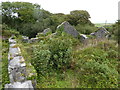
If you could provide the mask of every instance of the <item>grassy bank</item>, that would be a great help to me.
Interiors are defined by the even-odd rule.
[[[9,43],[8,45],[8,40],[3,40],[2,43],[2,88],[4,88],[4,85],[10,82],[9,80],[8,69],[8,55],[9,45],[8,47]]]

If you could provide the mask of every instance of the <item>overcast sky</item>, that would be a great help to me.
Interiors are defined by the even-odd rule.
[[[27,2],[36,3],[40,4],[42,8],[51,12],[52,13],[61,13],[68,14],[71,12],[69,11],[76,10],[87,10],[89,13],[91,17],[90,21],[91,20],[94,23],[105,23],[106,19],[107,21],[107,23],[114,23],[118,18],[118,3],[120,0],[0,0],[1,1],[22,1]]]

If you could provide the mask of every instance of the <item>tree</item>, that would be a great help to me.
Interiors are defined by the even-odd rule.
[[[36,21],[34,19],[33,16],[33,11],[35,10],[33,10],[35,6],[31,3],[25,2],[2,2],[2,22],[8,25],[9,27],[14,28],[18,30],[22,27],[19,26],[22,25],[24,23],[29,23],[27,22],[31,23]]]
[[[89,13],[87,11],[81,10],[73,10],[75,11],[71,11],[69,15],[67,15],[67,21],[71,23],[69,24],[75,25],[75,26],[79,24],[92,24],[89,19],[90,17]]]
[[[34,4],[27,2],[2,2],[2,22],[6,24],[10,27],[17,30],[22,34],[32,37],[34,37],[36,33],[43,31],[47,25],[50,25],[48,24],[44,24],[48,21],[50,20],[46,18],[49,18],[50,15],[52,15],[50,12],[43,9],[41,9],[40,5],[36,4]]]

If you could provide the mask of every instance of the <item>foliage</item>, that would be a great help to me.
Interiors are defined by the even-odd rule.
[[[54,33],[56,31],[56,27],[64,21],[66,20],[66,15],[58,13],[56,14],[52,14],[54,15],[50,16],[49,23],[50,21],[50,27],[53,31]]]
[[[117,79],[118,75],[117,66],[119,61],[118,60],[118,45],[115,41],[111,40],[110,41],[106,40],[103,40],[99,42],[94,45],[83,47],[79,40],[74,38],[70,35],[69,35],[64,32],[63,31],[63,27],[56,29],[57,26],[64,21],[68,21],[71,24],[75,26],[79,33],[85,34],[89,34],[92,32],[96,31],[96,29],[89,19],[90,17],[89,13],[87,11],[79,10],[75,10],[70,12],[70,14],[66,15],[61,13],[55,14],[50,13],[50,12],[43,9],[42,10],[40,6],[41,5],[24,2],[3,2],[2,5],[2,9],[3,27],[2,35],[7,38],[14,34],[20,38],[19,35],[20,34],[26,35],[30,37],[35,37],[38,32],[40,33],[41,32],[48,27],[51,28],[52,32],[56,32],[56,34],[54,34],[48,33],[47,35],[39,34],[38,37],[39,37],[41,41],[37,43],[32,44],[19,42],[20,43],[20,47],[27,64],[28,73],[31,72],[35,73],[35,69],[37,71],[37,87],[42,88],[72,88],[117,88],[118,86],[118,81]],[[3,55],[2,60],[2,69],[3,67],[2,73],[3,81],[2,86],[9,82],[7,67],[8,61],[7,62],[8,46],[8,41],[3,41],[3,45],[2,52]],[[108,30],[113,36],[111,37],[118,40],[118,37],[116,37],[119,33],[117,32],[119,25],[119,21],[112,26],[108,27],[106,27]],[[28,76],[28,79],[35,79],[36,75],[34,76]],[[30,61],[34,67],[34,69],[30,64],[29,66]],[[89,35],[90,38],[94,39],[93,37]],[[18,16],[15,16],[16,12]]]
[[[2,36],[3,36],[7,38],[11,37],[12,35],[19,36],[19,32],[18,32],[15,30],[2,30]]]
[[[78,78],[80,82],[79,83],[80,87],[83,88],[83,87],[90,88],[90,87],[93,88],[117,88],[118,86],[117,82],[118,83],[117,79],[118,75],[117,67],[118,55],[117,47],[115,47],[116,43],[114,42],[104,41],[106,42],[100,42],[97,46],[93,47],[90,47],[85,49],[81,51],[79,51],[76,53],[74,53],[74,57],[77,64],[76,65],[77,71],[78,69],[78,73],[80,76]]]
[[[48,17],[52,14],[47,11],[44,11],[46,10],[40,8],[40,5],[36,4],[34,4],[27,2],[2,2],[2,22],[8,25],[10,28],[15,29],[21,33],[22,34],[27,35],[25,36],[35,37],[36,33],[43,31],[44,28],[46,28],[46,25],[45,25],[46,21],[44,19],[48,18]],[[44,20],[45,22],[43,22]]]
[[[60,69],[59,68],[63,69],[64,68],[68,68],[70,64],[71,58],[71,49],[72,51],[71,46],[72,42],[68,39],[64,37],[65,38],[61,37],[57,39],[52,39],[50,42],[49,49],[51,53],[51,59],[50,63],[53,64],[54,68],[58,69],[56,68]]]
[[[2,89],[5,87],[3,86],[11,81],[9,81],[8,70],[8,56],[7,58],[8,54],[8,40],[3,40],[2,43]]]
[[[68,22],[71,22],[69,23],[75,26],[79,24],[85,25],[83,24],[88,24],[92,25],[92,24],[89,19],[90,17],[90,16],[88,12],[83,10],[75,10],[73,11],[70,12],[70,15],[67,15],[68,18],[67,19]]]
[[[12,26],[12,24],[16,19],[16,21],[23,22],[32,22],[33,20],[32,21],[33,17],[32,19],[33,10],[35,5],[32,5],[32,3],[24,2],[2,2],[2,10],[3,22],[4,22],[9,25],[11,24]],[[14,15],[16,12],[17,15],[16,16]],[[11,22],[12,20],[13,22]],[[11,21],[8,21],[9,20]]]
[[[56,32],[58,36],[62,36],[62,35],[64,32],[64,26],[61,26],[57,28]]]
[[[97,30],[97,28],[88,24],[83,25],[79,24],[76,26],[75,25],[76,30],[80,33],[85,34],[89,34]]]
[[[108,37],[111,39],[117,40],[118,42],[119,38],[120,34],[119,36],[120,32],[119,34],[120,21],[119,20],[117,21],[112,25],[109,25],[105,26],[108,31],[109,31],[111,35]]]
[[[20,35],[18,39],[17,37],[17,43],[18,41],[17,47],[18,45],[21,51],[21,54],[23,57],[25,61],[26,65],[26,74],[27,80],[32,80],[32,83],[34,83],[34,79],[35,80],[37,75],[36,71],[32,65],[31,64],[32,48],[31,45],[30,45],[26,43],[22,43],[20,40]],[[15,46],[16,48],[16,45]]]
[[[43,74],[50,70],[51,69],[49,68],[58,70],[67,69],[70,65],[71,59],[71,55],[72,51],[71,53],[72,47],[71,49],[72,42],[66,37],[58,37],[56,38],[50,38],[48,41],[48,37],[46,40],[41,41],[39,46],[34,49],[34,54],[32,62],[36,69],[39,75],[40,74],[45,75]]]
[[[2,30],[9,30],[9,28],[7,24],[4,23],[0,25],[2,25],[1,28],[2,26]]]
[[[44,37],[39,43],[33,44],[28,44],[24,45],[25,47],[26,48],[27,48],[34,51],[35,52],[30,51],[22,50],[27,53],[24,56],[27,58],[26,56],[28,56],[27,54],[29,51],[29,59],[33,65],[37,72],[37,77],[31,77],[28,79],[36,78],[37,82],[37,88],[84,88],[117,88],[118,84],[117,85],[118,80],[117,79],[118,75],[117,66],[118,59],[117,42],[116,42],[112,40],[108,41],[109,40],[104,40],[100,42],[96,45],[92,47],[88,47],[81,49],[80,48],[76,49],[74,48],[77,46],[82,47],[80,43],[75,39],[71,37],[65,33],[62,32],[59,36],[52,37],[48,35],[49,36],[44,36]],[[23,48],[23,47],[24,46],[20,47]],[[31,59],[32,57],[32,60],[30,60]]]
[[[27,23],[22,26],[24,27],[22,27],[20,32],[24,35],[27,36],[31,38],[31,37],[35,37],[35,36],[38,32],[42,32],[43,28],[44,29],[42,25],[44,24],[40,23],[31,24],[33,23],[31,23]],[[40,26],[41,26],[41,27],[40,28]]]
[[[120,21],[118,20],[113,26],[113,30],[111,31],[115,38],[115,39],[119,40],[120,33],[119,33]]]
[[[60,73],[58,69],[57,71],[55,70],[51,71],[50,69],[49,74],[45,74],[44,77],[38,78],[38,82],[37,87],[42,88],[78,88],[117,88],[118,86],[118,79],[117,81],[118,76],[117,65],[118,57],[118,53],[116,45],[116,42],[110,41],[102,41],[104,42],[99,42],[97,46],[85,48],[86,49],[74,51],[74,48],[71,57],[73,56],[71,65],[75,67],[67,69],[65,72]]]

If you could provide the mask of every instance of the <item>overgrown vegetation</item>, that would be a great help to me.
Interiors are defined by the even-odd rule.
[[[26,75],[27,79],[28,80],[32,80],[34,84],[34,82],[35,81],[37,74],[35,68],[34,68],[32,64],[31,66],[31,58],[33,50],[32,48],[32,44],[22,43],[21,38],[21,37],[20,35],[17,39],[17,42],[21,50],[21,54],[25,60],[26,66],[26,73],[27,77]]]
[[[33,49],[35,51],[33,51],[34,53],[32,61],[32,63],[35,67],[38,73],[38,75],[40,74],[45,75],[45,72],[46,74],[49,70],[49,73],[51,69],[59,70],[63,70],[63,71],[70,67],[70,65],[72,58],[71,56],[72,52],[72,46],[73,42],[72,39],[69,39],[70,37],[69,38],[65,36],[60,36],[58,37],[52,38],[48,38],[40,41],[39,45],[37,46]]]
[[[18,44],[21,49],[22,55],[25,59],[25,61],[27,65],[27,72],[28,74],[27,79],[34,80],[35,78],[37,82],[36,87],[37,88],[118,88],[118,78],[119,74],[118,67],[119,60],[118,59],[118,44],[117,40],[119,40],[119,34],[117,31],[120,24],[118,20],[115,24],[109,26],[105,26],[112,36],[108,38],[110,39],[108,40],[101,40],[99,41],[91,36],[89,34],[97,30],[97,27],[94,26],[89,19],[90,17],[89,13],[87,11],[81,10],[75,10],[70,12],[70,14],[66,15],[62,13],[53,14],[48,11],[41,9],[40,5],[24,2],[3,2],[2,5],[3,6],[2,11],[3,24],[2,25],[2,34],[3,38],[2,45],[2,86],[3,88],[6,83],[9,83],[9,78],[7,69],[8,63],[8,38],[12,35],[14,34]],[[58,28],[56,31],[56,27],[63,21],[67,21],[76,28],[79,33],[86,34],[90,39],[87,45],[82,44],[79,40],[79,38],[77,39],[63,32],[63,28]],[[40,41],[32,43],[23,43],[22,40],[22,36],[20,35],[25,35],[30,37],[35,37],[38,32],[41,32],[48,27],[53,31],[51,32],[56,32],[55,34],[49,33],[48,32],[45,36],[44,34],[40,34],[37,36],[40,40]]]
[[[92,47],[83,48],[82,50],[78,50],[81,48],[76,49],[72,47],[78,46],[82,47],[81,46],[77,41],[77,44],[76,45],[72,45],[73,40],[67,37],[60,36],[56,38],[52,38],[45,40],[41,41],[35,50],[33,57],[32,62],[36,69],[38,74],[37,80],[38,82],[38,87],[41,88],[61,87],[63,88],[68,87],[73,88],[77,87],[82,88],[117,88],[118,86],[118,79],[117,81],[118,75],[117,67],[118,59],[118,53],[117,42],[113,41],[109,40],[111,41],[106,40],[98,43],[96,46]]]
[[[117,42],[111,41],[106,41],[106,40],[102,42],[99,42],[97,46],[86,48],[81,51],[80,50],[75,52],[74,53],[75,62],[78,63],[75,65],[77,65],[76,67],[78,75],[79,75],[78,79],[80,80],[80,85],[85,88],[85,87],[90,88],[88,87],[97,88],[116,88],[118,87],[118,83],[117,79],[118,75],[117,67],[118,63],[118,53]]]
[[[9,45],[8,47],[9,43],[8,45],[8,40],[2,40],[2,89],[5,87],[3,86],[11,81],[9,81],[8,70],[8,51]]]

